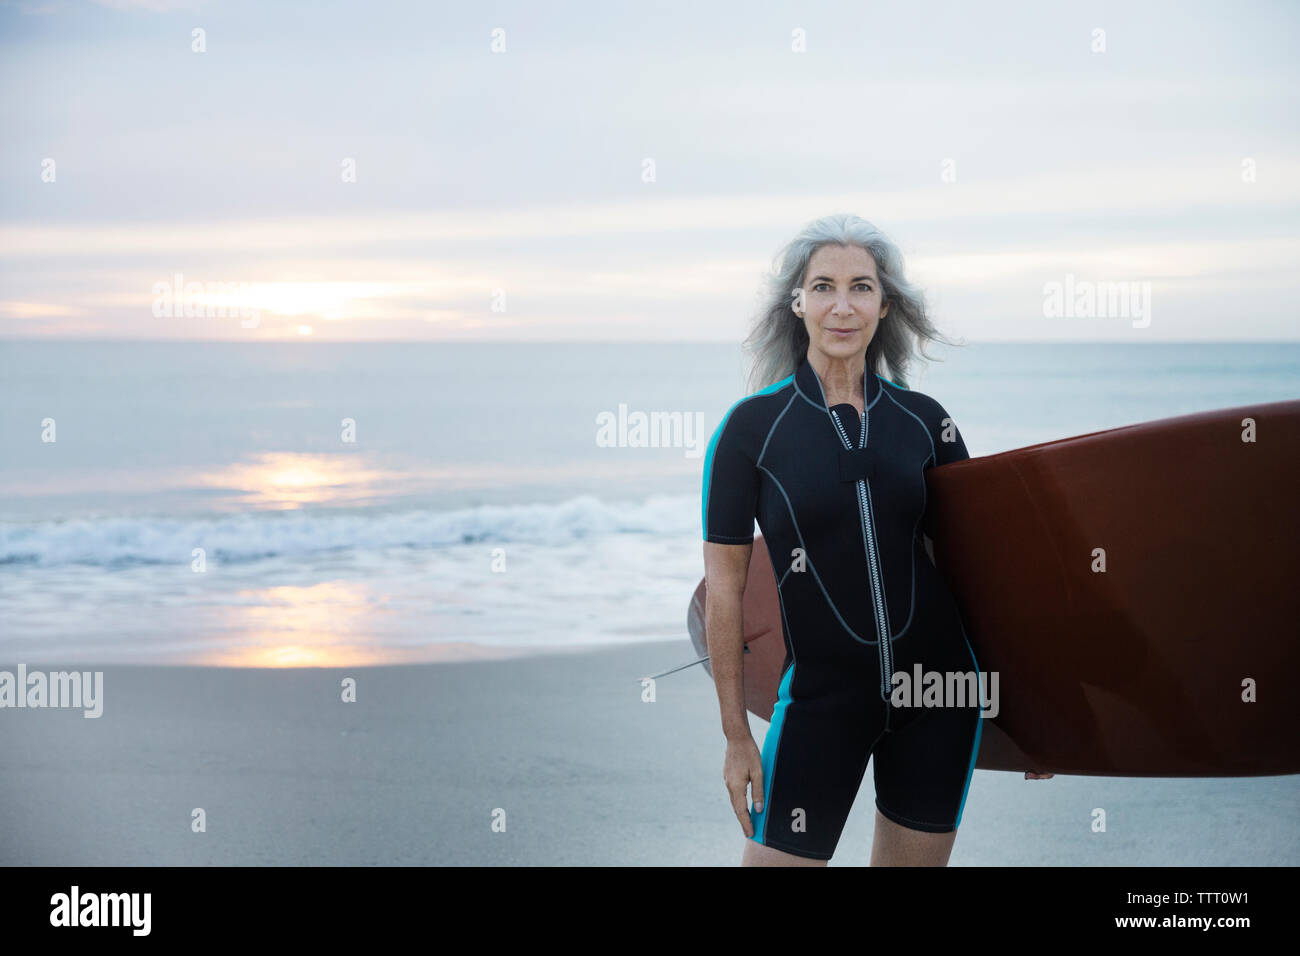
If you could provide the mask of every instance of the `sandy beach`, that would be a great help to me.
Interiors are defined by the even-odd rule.
[[[71,709],[5,709],[0,744],[0,864],[20,865],[735,865],[744,841],[727,804],[721,778],[723,748],[713,687],[699,668],[659,679],[655,703],[642,702],[639,678],[691,659],[687,642],[675,641],[506,659],[351,669],[249,669],[110,666],[104,670],[103,714],[91,720]],[[1059,777],[1028,782],[1011,773],[976,772],[951,865],[1295,865],[1300,862],[1300,778],[1162,779]],[[873,813],[870,768],[832,865],[864,865],[869,857]],[[1090,810],[1107,808],[1108,833],[1090,832]],[[356,680],[356,703],[341,702],[341,681]],[[206,814],[206,833],[190,829],[195,807]],[[496,810],[505,810],[505,832],[492,830]],[[750,718],[758,742],[767,724]]]

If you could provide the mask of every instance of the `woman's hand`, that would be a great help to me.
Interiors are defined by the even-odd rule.
[[[753,837],[754,832],[748,809],[747,788],[752,792],[755,813],[763,810],[764,788],[761,754],[751,735],[743,739],[728,743],[724,764],[724,781],[730,796],[733,809],[746,837]]]
[[[1025,779],[1049,779],[1055,775],[1051,773],[1039,773],[1031,771],[1027,771],[1025,774]]]

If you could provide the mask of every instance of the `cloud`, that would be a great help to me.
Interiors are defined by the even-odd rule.
[[[92,0],[96,5],[117,10],[145,10],[153,12],[169,12],[173,10],[197,10],[204,0]]]

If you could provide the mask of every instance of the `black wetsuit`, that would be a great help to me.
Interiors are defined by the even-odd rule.
[[[834,852],[869,758],[873,754],[877,807],[887,818],[912,829],[944,833],[958,827],[980,739],[979,694],[964,706],[900,707],[892,705],[892,674],[922,671],[979,674],[953,595],[926,553],[921,532],[937,537],[926,521],[925,469],[969,458],[959,433],[938,401],[866,373],[863,427],[853,404],[827,406],[819,378],[805,357],[793,375],[733,405],[715,432],[704,463],[703,516],[704,541],[738,545],[752,541],[755,518],[764,536],[777,578],[786,653],[778,701],[762,750],[766,802],[762,813],[751,813],[757,842],[802,856],[828,860]]]

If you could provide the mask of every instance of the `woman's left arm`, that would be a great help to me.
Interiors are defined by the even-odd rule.
[[[934,453],[933,462],[929,467],[938,467],[959,461],[967,460],[970,456],[963,439],[954,421],[937,401],[931,400],[933,404],[926,423],[929,430]],[[932,564],[937,564],[934,553],[933,540],[935,532],[928,512],[924,517],[922,529],[922,541]]]

